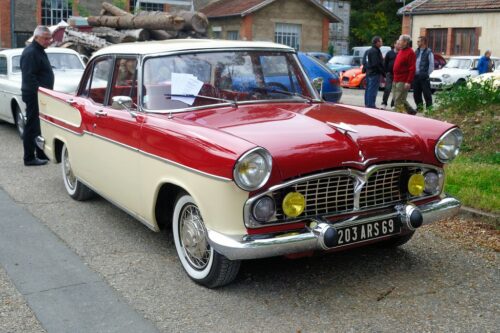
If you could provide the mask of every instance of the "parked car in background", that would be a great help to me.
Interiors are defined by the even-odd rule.
[[[315,58],[310,56],[307,54],[299,52],[298,57],[306,72],[306,73],[310,80],[313,80],[317,78],[322,78],[322,89],[321,93],[322,97],[325,101],[338,103],[340,101],[342,94],[342,89],[340,86],[340,79],[338,74],[332,71],[324,64]]]
[[[436,90],[445,88],[457,84],[464,84],[469,78],[473,78],[479,75],[477,67],[480,56],[458,56],[456,57],[451,57],[447,63],[442,69],[434,71],[430,76],[431,89]],[[500,58],[495,57],[491,57],[494,63],[494,68],[500,68]]]
[[[0,50],[0,120],[16,125],[21,137],[24,131],[26,107],[21,97],[21,84],[22,80],[20,63],[20,59],[23,48]],[[54,90],[68,93],[75,92],[85,66],[78,53],[70,49],[60,48],[46,48],[46,52],[53,69],[55,77]]]
[[[361,58],[359,57],[355,57],[350,55],[346,55],[344,56],[335,56],[330,59],[327,64],[328,67],[333,71],[339,73],[339,74],[355,67],[359,67],[361,64]]]
[[[343,73],[340,79],[342,88],[359,88],[366,89],[366,74],[362,72],[362,66],[359,68],[354,68]],[[439,54],[434,54],[434,70],[442,69],[446,64],[446,60]],[[385,79],[381,76],[380,87],[382,90],[385,86]]]
[[[273,43],[188,39],[114,45],[97,51],[89,61],[76,95],[40,88],[39,96],[42,135],[36,141],[54,163],[60,163],[62,180],[68,195],[77,200],[88,200],[95,192],[112,202],[156,232],[165,227],[172,230],[173,242],[181,264],[188,276],[197,283],[212,288],[228,284],[236,277],[242,260],[308,253],[312,251],[333,252],[375,243],[387,247],[396,247],[409,241],[420,226],[451,216],[459,210],[460,202],[443,193],[445,175],[443,167],[458,155],[463,133],[454,125],[427,118],[323,102],[306,76],[293,48]],[[136,74],[124,81],[121,68],[124,62],[136,62]],[[275,74],[286,69],[288,84],[274,82]]]
[[[327,63],[332,57],[333,56],[328,53],[324,52],[307,52],[306,54],[315,58],[319,60],[323,63]]]

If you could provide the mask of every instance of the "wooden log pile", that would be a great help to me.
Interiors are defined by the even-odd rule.
[[[92,30],[88,32],[80,31],[77,28],[71,27],[66,28],[65,36],[63,42],[66,47],[71,47],[82,53],[90,54],[94,51],[105,46],[118,43],[153,40],[162,40],[178,38],[207,38],[208,20],[204,14],[199,12],[192,12],[184,11],[174,12],[142,11],[134,15],[123,10],[107,2],[103,2],[101,11],[99,16],[91,16],[87,17],[88,25],[92,27]]]

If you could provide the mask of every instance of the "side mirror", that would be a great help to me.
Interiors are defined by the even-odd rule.
[[[322,90],[324,79],[321,77],[317,77],[312,80],[312,84],[314,87],[319,93],[321,98],[322,98]]]
[[[116,96],[112,97],[112,103],[111,107],[114,109],[121,110],[125,109],[126,110],[130,113],[132,117],[136,118],[136,114],[134,110],[133,112],[131,109],[132,108],[134,103],[133,102],[131,97],[127,96]]]

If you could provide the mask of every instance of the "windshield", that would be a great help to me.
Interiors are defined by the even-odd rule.
[[[332,64],[351,65],[351,63],[353,59],[353,57],[347,56],[334,56],[333,58],[329,60],[329,63]]]
[[[445,68],[450,68],[469,69],[471,65],[471,63],[472,61],[469,59],[465,59],[451,58],[447,64],[446,63]]]
[[[78,56],[74,54],[60,53],[47,53],[48,58],[51,65],[54,70],[73,70],[71,69],[83,70],[84,68]],[[20,56],[14,56],[12,59],[12,72],[21,72],[20,61]]]
[[[233,103],[249,101],[278,100],[304,101],[316,97],[302,73],[295,55],[291,53],[266,51],[227,51],[218,52],[185,54],[147,58],[144,63],[143,70],[143,82],[142,103],[144,108],[150,110],[164,110],[179,109],[224,103]]]

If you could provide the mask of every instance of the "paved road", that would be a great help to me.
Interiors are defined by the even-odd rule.
[[[4,201],[30,214],[34,221],[55,236],[58,244],[64,246],[100,280],[147,323],[151,323],[161,332],[358,332],[495,332],[500,326],[499,259],[484,259],[480,251],[465,250],[423,228],[411,242],[397,250],[364,249],[353,252],[294,260],[278,258],[245,262],[235,284],[212,291],[196,285],[186,277],[177,259],[172,237],[168,232],[154,233],[106,201],[99,199],[84,203],[74,201],[65,194],[58,164],[28,169],[21,164],[22,146],[12,126],[0,123],[0,186],[10,198]],[[4,266],[0,268],[0,332],[56,332],[50,329],[50,315],[39,321],[39,307],[29,305],[29,294],[17,287],[21,279]],[[12,217],[0,215],[1,228],[12,222]],[[51,247],[54,241],[49,240],[41,245]],[[24,245],[20,243],[12,246],[20,251]],[[53,320],[59,320],[60,313],[53,313]]]
[[[344,104],[360,106],[364,106],[364,97],[365,89],[360,89],[354,88],[356,89],[343,88],[343,94],[341,98],[340,103]],[[383,95],[383,91],[379,91],[377,96],[376,103],[377,107],[381,106]],[[413,92],[409,92],[407,99],[412,107],[416,108],[413,97]],[[389,102],[391,101],[392,95],[389,96]]]

